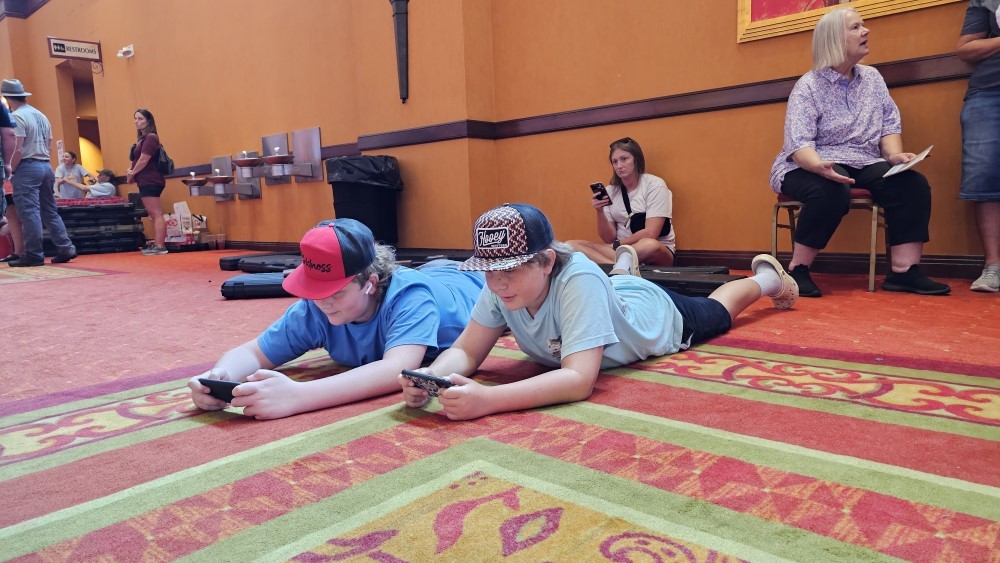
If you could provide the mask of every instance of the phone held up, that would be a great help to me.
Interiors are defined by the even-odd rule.
[[[411,370],[404,369],[402,372],[403,377],[414,383],[415,386],[426,391],[430,396],[435,397],[439,396],[439,390],[448,388],[454,385],[447,379],[440,377]]]
[[[599,182],[594,183],[590,184],[590,188],[595,195],[599,196],[599,199],[609,199],[608,193],[603,183]]]

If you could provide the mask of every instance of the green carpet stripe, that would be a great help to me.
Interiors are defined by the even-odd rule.
[[[79,410],[92,408],[112,403],[125,401],[152,394],[177,389],[185,388],[190,376],[174,380],[152,385],[130,389],[102,396],[63,403],[54,406],[0,418],[0,429],[1,429],[47,417],[57,416]],[[323,350],[314,350],[276,369],[281,370],[296,367],[300,364],[327,355]]]
[[[93,456],[143,443],[197,428],[211,423],[243,416],[235,411],[227,410],[210,412],[187,418],[182,418],[163,424],[105,439],[92,441],[47,455],[0,467],[0,482],[26,475],[38,471],[50,469],[85,459]]]
[[[792,363],[827,368],[903,377],[923,380],[931,382],[939,382],[995,389],[1000,389],[1000,380],[988,378],[945,372],[898,367],[889,365],[851,362],[845,361],[760,351],[711,345],[700,345],[691,350],[695,352],[704,352],[739,357],[745,357],[784,363]]]
[[[549,408],[546,412],[551,415],[676,445],[816,478],[993,520],[1000,520],[1000,488],[931,474],[910,469],[729,432],[601,405],[578,403]]]
[[[628,368],[602,370],[604,374],[628,378],[666,386],[733,397],[768,404],[791,407],[883,423],[1000,442],[1000,429],[983,424],[948,418],[878,408],[865,404],[772,392],[712,381]],[[517,351],[494,349],[493,354],[507,358],[531,361],[528,357]]]
[[[185,561],[234,560],[255,559],[265,561],[283,560],[321,544],[333,536],[344,533],[441,488],[447,483],[477,470],[533,488],[547,494],[597,510],[607,509],[610,514],[662,533],[751,560],[776,561],[785,559],[811,561],[887,561],[892,559],[873,551],[823,537],[801,529],[763,520],[705,502],[664,491],[479,437],[381,476],[329,498],[235,535],[189,556]],[[359,514],[358,506],[372,507]],[[574,554],[583,560],[586,554]]]
[[[35,421],[41,419],[59,416],[81,410],[94,408],[109,404],[123,402],[153,394],[183,388],[187,385],[189,378],[186,378],[128,390],[92,398],[69,402],[50,407],[0,418],[0,429],[6,428]]]
[[[116,493],[23,522],[0,530],[0,545],[8,546],[4,555],[12,558],[39,550],[59,542],[80,536],[241,479],[395,426],[413,419],[398,404],[292,436],[148,482]]]

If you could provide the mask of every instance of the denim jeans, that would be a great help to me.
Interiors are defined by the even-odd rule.
[[[988,91],[979,91],[966,99],[961,114],[963,151],[962,168],[962,180],[959,199],[972,201],[1000,201],[1000,124],[1000,92]]]
[[[12,178],[14,204],[23,229],[24,249],[22,260],[35,262],[44,260],[42,226],[46,227],[53,242],[57,248],[59,255],[70,255],[76,251],[67,233],[64,223],[58,213],[53,191],[54,173],[49,163],[44,161],[21,160]]]

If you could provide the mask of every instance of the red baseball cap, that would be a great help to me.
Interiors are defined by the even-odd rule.
[[[332,295],[345,287],[362,271],[375,261],[375,246],[373,234],[367,226],[353,219],[345,219],[332,220],[310,230],[305,234],[300,243],[300,250],[302,254],[302,264],[283,280],[282,287],[296,297],[314,300],[323,299]]]

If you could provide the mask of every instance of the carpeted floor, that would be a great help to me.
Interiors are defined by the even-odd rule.
[[[192,408],[184,384],[226,350],[257,335],[292,299],[223,301],[219,284],[236,273],[218,270],[218,258],[239,252],[217,251],[144,257],[134,254],[83,256],[66,266],[33,269],[32,279],[5,281],[6,267],[0,266],[4,306],[0,317],[0,557],[22,561],[139,560],[372,560],[752,561],[1000,561],[1000,329],[1000,296],[970,293],[964,280],[953,281],[954,295],[942,299],[866,291],[864,276],[816,276],[829,295],[781,313],[758,303],[724,336],[692,350],[604,373],[590,401],[463,422],[403,406],[398,394],[276,421],[258,422],[231,411],[205,414]],[[494,349],[479,379],[492,384],[530,376],[540,371],[506,338]],[[321,353],[311,353],[286,371],[297,378],[323,377],[339,371]]]

